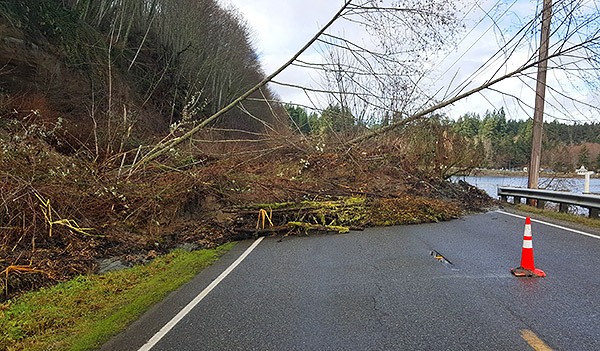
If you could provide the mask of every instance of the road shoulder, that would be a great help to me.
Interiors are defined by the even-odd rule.
[[[133,323],[124,331],[114,337],[100,348],[101,351],[126,351],[137,350],[142,346],[183,308],[200,293],[238,258],[246,249],[252,245],[253,240],[245,240],[238,243],[228,252],[224,255],[216,262],[202,271],[191,281],[169,295],[162,301],[154,306],[139,319]]]
[[[600,229],[584,225],[584,224],[561,220],[549,217],[542,214],[529,212],[521,210],[513,206],[502,206],[491,211],[502,211],[513,214],[525,217],[529,217],[534,220],[542,221],[556,225],[581,231],[600,236]]]

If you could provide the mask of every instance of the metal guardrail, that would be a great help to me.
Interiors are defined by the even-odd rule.
[[[598,218],[600,211],[600,195],[583,194],[579,194],[568,192],[553,191],[536,189],[504,187],[498,187],[497,189],[499,197],[504,201],[508,201],[508,197],[513,197],[513,203],[520,203],[522,198],[529,199],[533,199],[537,200],[537,207],[542,208],[546,202],[553,202],[559,204],[559,210],[562,212],[567,212],[568,205],[574,205],[583,207],[589,209],[589,216],[592,218]]]

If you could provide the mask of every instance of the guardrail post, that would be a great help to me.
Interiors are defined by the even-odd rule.
[[[589,217],[592,218],[599,218],[600,216],[600,209],[596,208],[589,208]]]
[[[559,212],[567,213],[568,211],[568,209],[569,205],[565,203],[559,203]]]
[[[516,204],[520,204],[521,202],[521,197],[519,196],[514,196],[513,199],[513,203]]]
[[[546,201],[541,200],[537,200],[537,205],[535,206],[539,209],[544,209],[545,207],[545,205]]]
[[[504,195],[501,195],[500,197],[501,201],[506,202],[508,202],[508,196]]]

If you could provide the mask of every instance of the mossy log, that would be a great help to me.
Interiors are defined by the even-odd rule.
[[[297,229],[302,229],[306,232],[311,231],[333,232],[342,233],[347,233],[350,231],[350,227],[342,226],[328,225],[324,225],[314,224],[303,222],[288,222],[287,224],[288,228]]]

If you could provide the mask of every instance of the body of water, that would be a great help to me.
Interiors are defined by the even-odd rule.
[[[497,190],[497,186],[519,187],[526,188],[528,180],[527,176],[461,176],[452,178],[452,181],[463,180],[487,192],[493,198],[498,199]],[[584,189],[584,176],[574,178],[540,178],[540,189],[568,191],[581,194]],[[600,178],[592,178],[590,181],[590,192],[596,194],[600,194]]]

